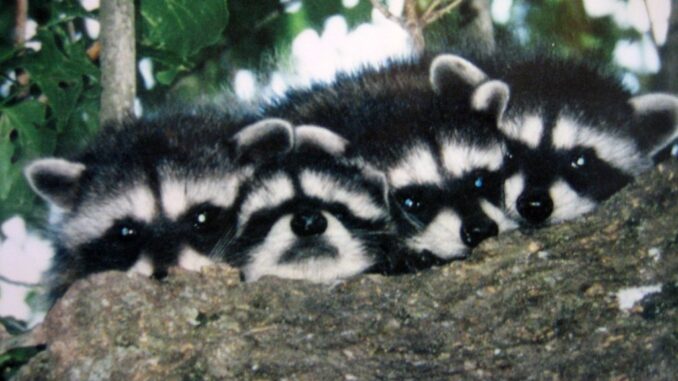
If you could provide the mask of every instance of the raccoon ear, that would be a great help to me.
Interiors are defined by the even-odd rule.
[[[510,92],[508,85],[502,81],[496,80],[491,80],[482,84],[473,90],[471,101],[471,106],[473,110],[489,114],[496,117],[497,121],[501,121],[509,100]]]
[[[349,143],[348,140],[328,129],[323,127],[308,125],[295,127],[295,140],[296,148],[312,147],[316,147],[334,156],[339,156],[344,154]]]
[[[678,137],[678,97],[669,94],[657,93],[653,93],[631,98],[629,102],[634,112],[634,117],[633,126],[631,131],[640,149],[649,156],[653,156],[676,140]]]
[[[70,210],[74,206],[78,191],[81,178],[86,166],[80,163],[55,158],[47,158],[35,161],[25,168],[24,173],[32,189],[41,197],[50,203],[64,210]]]
[[[256,162],[282,154],[289,152],[294,147],[294,133],[292,125],[285,120],[273,118],[268,118],[247,126],[242,129],[231,138],[233,149],[232,157],[239,162]]]
[[[439,94],[447,93],[449,91],[457,91],[460,85],[474,87],[487,80],[488,76],[478,67],[469,61],[459,56],[450,54],[443,54],[434,58],[431,64],[429,72],[430,77],[430,81],[434,91]]]

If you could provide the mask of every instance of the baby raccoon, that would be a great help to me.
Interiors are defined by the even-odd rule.
[[[322,125],[346,137],[351,143],[347,154],[386,174],[392,203],[391,212],[397,224],[400,238],[411,251],[405,262],[405,270],[423,268],[465,256],[483,240],[513,226],[501,211],[501,180],[504,154],[502,137],[497,128],[497,115],[502,113],[508,98],[508,87],[499,81],[487,82],[476,88],[458,77],[458,68],[448,66],[467,63],[456,61],[452,62],[424,57],[404,62],[393,62],[379,69],[365,69],[357,73],[340,75],[334,83],[291,92],[265,109],[265,115],[286,118],[294,124],[311,124]]]
[[[295,129],[295,149],[282,158],[259,166],[250,180],[244,184],[238,202],[237,222],[238,227],[233,238],[223,251],[225,261],[239,268],[245,281],[255,281],[266,275],[323,282],[330,282],[368,271],[379,271],[389,251],[394,232],[388,210],[386,185],[382,176],[341,157],[347,144],[346,140],[324,128],[311,126],[300,126]]]
[[[592,210],[601,202],[619,190],[637,175],[651,166],[653,156],[678,137],[678,97],[666,94],[650,94],[634,97],[622,87],[621,82],[593,66],[572,60],[558,59],[542,55],[526,55],[518,58],[506,57],[478,60],[479,64],[493,78],[498,78],[508,83],[511,90],[511,100],[500,120],[500,128],[506,136],[510,160],[504,190],[504,201],[509,215],[520,223],[534,225],[555,223],[574,218]],[[467,72],[458,74],[472,82],[481,83],[489,78],[478,68],[470,77]]]
[[[263,157],[285,152],[292,147],[292,127],[280,120],[266,120],[247,126],[233,136],[233,130],[244,123],[224,116],[193,114],[188,113],[135,120],[120,126],[107,126],[84,152],[71,159],[49,158],[36,160],[26,168],[25,174],[34,191],[48,202],[51,210],[50,223],[56,250],[48,276],[49,298],[52,303],[75,281],[93,273],[109,270],[129,271],[149,275],[163,276],[169,266],[177,265],[190,270],[197,270],[210,262],[208,257],[223,237],[236,224],[232,209],[240,185],[251,171],[253,163]]]

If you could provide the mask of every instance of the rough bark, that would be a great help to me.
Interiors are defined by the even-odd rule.
[[[674,161],[649,173],[604,204],[596,213],[572,222],[528,233],[516,231],[484,242],[470,259],[414,275],[396,277],[362,276],[333,287],[272,278],[242,285],[234,271],[222,266],[202,273],[174,272],[164,282],[114,272],[101,274],[77,283],[49,313],[43,325],[23,340],[23,344],[47,343],[48,347],[21,369],[18,380],[112,379],[139,380],[241,380],[266,379],[313,380],[501,379],[506,380],[546,379],[671,380],[678,372],[678,164]],[[628,310],[621,310],[616,293],[623,288],[661,284],[662,291],[645,297]]]
[[[101,2],[100,14],[102,51],[101,56],[102,88],[100,118],[101,125],[108,122],[121,120],[133,114],[136,89],[136,56],[135,51],[134,0],[107,0]]]

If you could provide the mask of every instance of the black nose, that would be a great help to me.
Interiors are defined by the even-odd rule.
[[[553,211],[553,202],[547,192],[541,191],[535,191],[531,192],[524,192],[518,197],[516,206],[519,214],[531,223],[537,224],[545,221],[550,216]]]
[[[487,238],[498,235],[498,227],[495,222],[486,218],[474,220],[466,221],[463,223],[460,231],[462,240],[464,244],[470,247],[475,247]]]
[[[327,225],[327,220],[319,211],[304,211],[296,213],[291,221],[291,227],[294,233],[300,236],[306,236],[319,235],[325,232]]]

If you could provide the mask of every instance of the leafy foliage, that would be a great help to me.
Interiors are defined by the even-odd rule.
[[[11,379],[18,371],[25,364],[33,357],[46,349],[46,345],[14,348],[4,353],[0,354],[0,379],[5,380]]]
[[[147,0],[140,3],[141,26],[141,40],[142,54],[147,54],[161,64],[161,69],[157,72],[156,77],[161,84],[170,85],[178,73],[192,68],[199,57],[199,53],[205,48],[223,42],[223,33],[229,16],[226,0],[218,0],[202,1],[199,6],[195,6],[195,2],[191,0]]]
[[[96,12],[87,12],[77,0],[47,1],[31,0],[28,17],[38,23],[38,32],[31,42],[40,44],[39,50],[14,46],[13,35],[15,6],[13,2],[4,0],[3,9],[11,10],[0,15],[0,71],[4,80],[0,82],[4,90],[0,95],[0,179],[0,222],[15,214],[21,214],[34,221],[43,211],[36,207],[36,198],[23,178],[22,169],[30,160],[48,155],[68,156],[80,148],[98,129],[99,97],[101,92],[99,67],[96,53],[97,41],[87,35],[84,18],[96,18]],[[164,90],[173,83],[179,73],[185,73],[206,59],[203,53],[210,47],[222,44],[229,14],[226,0],[204,0],[198,8],[191,0],[150,0],[141,2],[140,14],[139,51],[157,61],[156,78]]]

